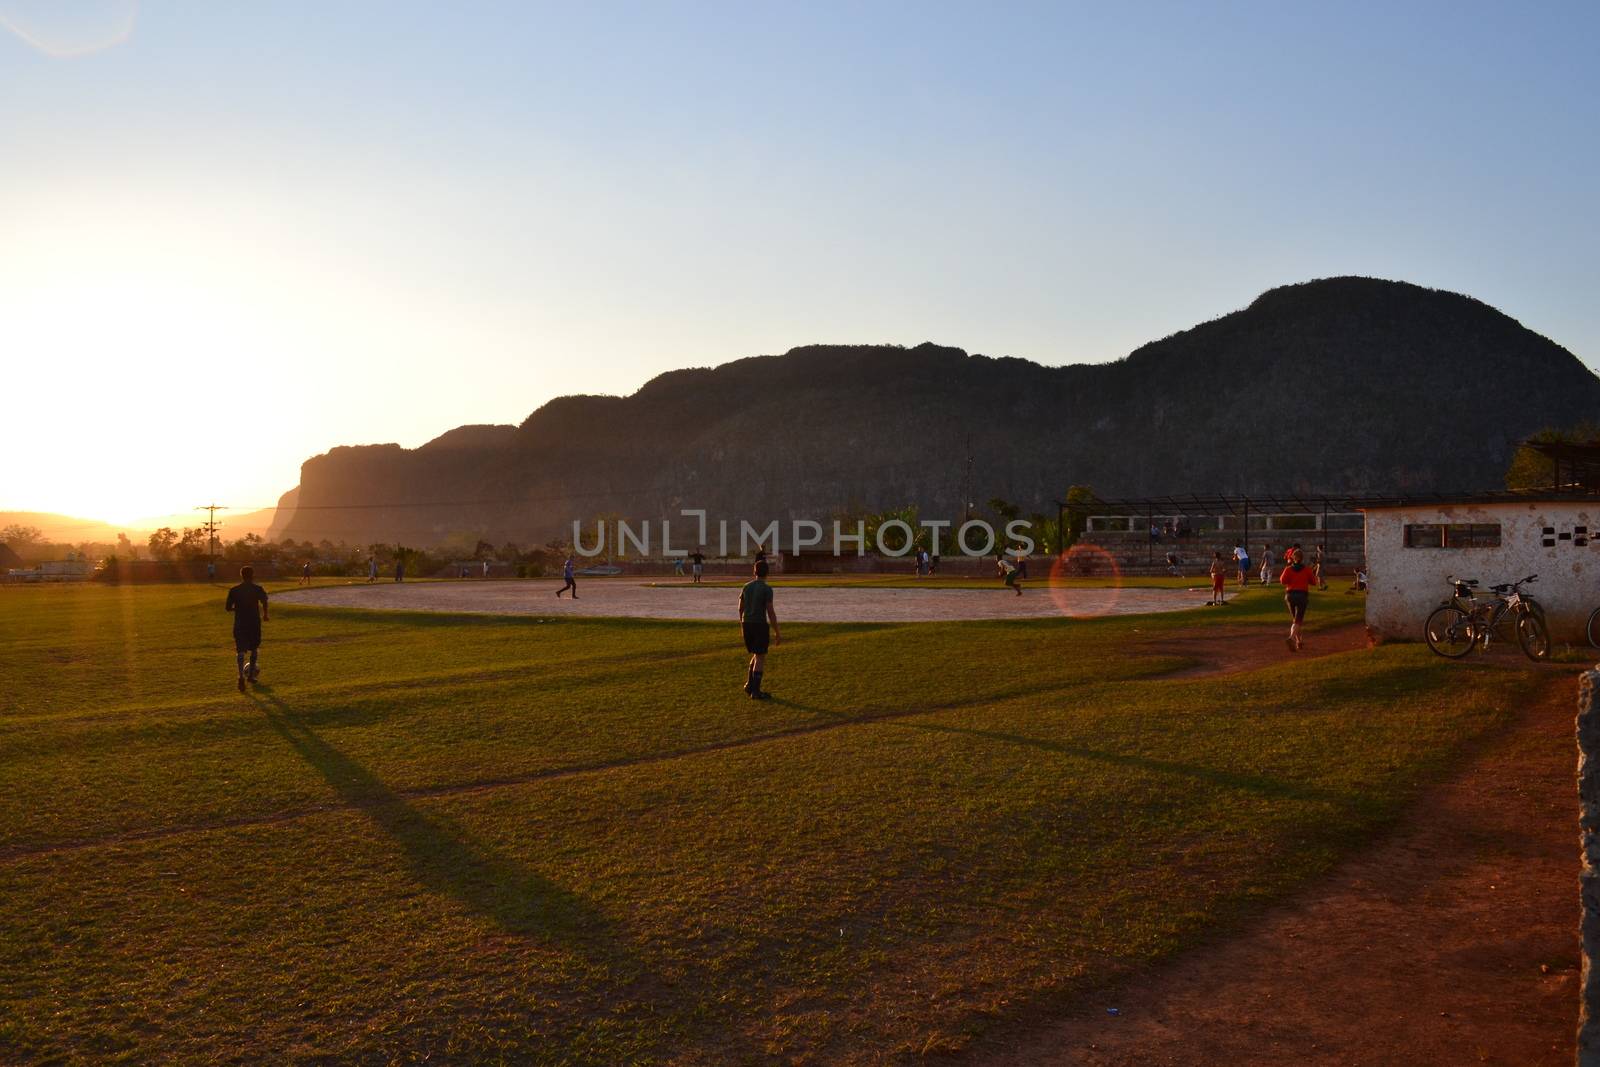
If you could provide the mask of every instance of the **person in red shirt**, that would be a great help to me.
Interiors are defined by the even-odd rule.
[[[1315,570],[1305,565],[1303,552],[1296,547],[1289,554],[1289,562],[1278,577],[1285,590],[1285,599],[1292,621],[1288,639],[1288,647],[1295,652],[1303,647],[1301,632],[1309,599],[1309,589],[1316,580]]]

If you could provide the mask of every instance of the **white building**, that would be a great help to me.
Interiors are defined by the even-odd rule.
[[[1387,637],[1420,640],[1427,615],[1450,596],[1448,577],[1479,579],[1481,589],[1538,574],[1538,580],[1526,589],[1545,608],[1553,642],[1583,642],[1586,619],[1600,603],[1600,494],[1546,491],[1364,503],[1366,559],[1369,583],[1365,617],[1370,628]]]

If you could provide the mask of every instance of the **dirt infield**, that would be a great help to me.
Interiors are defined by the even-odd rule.
[[[1342,865],[1328,881],[1271,910],[1240,932],[1103,991],[1052,1023],[974,1048],[963,1063],[1135,1067],[1225,1063],[1230,1065],[1448,1063],[1571,1064],[1573,1057],[1578,982],[1576,804],[1572,796],[1574,668],[1542,673],[1515,721],[1459,773],[1421,799],[1384,840]]]
[[[561,584],[554,581],[486,581],[356,584],[275,594],[275,602],[390,610],[554,616],[625,617],[696,620],[737,619],[739,590],[728,586],[660,584],[659,580],[612,578],[579,582],[580,599],[554,596]],[[777,588],[776,607],[780,621],[811,622],[910,622],[1139,614],[1188,609],[1204,603],[1206,593],[1177,589],[1069,589],[1030,588],[1020,597],[997,585],[991,589]]]

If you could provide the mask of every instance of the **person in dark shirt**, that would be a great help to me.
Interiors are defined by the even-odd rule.
[[[753,564],[754,578],[743,587],[740,595],[739,610],[742,633],[746,649],[751,654],[745,691],[753,700],[770,700],[770,695],[761,689],[765,658],[771,643],[781,643],[777,619],[773,605],[773,589],[766,581],[768,566],[764,558]]]
[[[225,610],[234,614],[233,628],[238,674],[237,686],[240,692],[244,692],[247,678],[252,684],[259,678],[258,651],[262,635],[262,623],[268,619],[268,596],[265,590],[253,582],[253,567],[248,565],[241,568],[240,574],[241,582],[227,591]],[[245,660],[248,653],[248,668]]]
[[[573,558],[569,556],[565,561],[563,567],[564,586],[556,593],[558,600],[565,591],[570,590],[574,600],[578,599],[575,580],[575,564]]]
[[[697,550],[689,555],[692,565],[692,578],[693,584],[701,584],[703,571],[704,555],[702,551]]]

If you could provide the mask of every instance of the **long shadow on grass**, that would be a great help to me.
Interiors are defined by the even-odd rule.
[[[1152,773],[1179,775],[1224,788],[1253,792],[1267,797],[1324,803],[1343,808],[1351,807],[1354,799],[1348,795],[1261,775],[1242,774],[1199,765],[1103,750],[1057,741],[998,731],[925,723],[892,722],[884,724],[898,728],[966,735],[1012,744],[1026,746],[1074,757]]]
[[[270,726],[350,804],[365,814],[400,846],[417,880],[432,890],[450,896],[510,933],[549,938],[576,947],[604,945],[620,947],[607,919],[585,899],[528,870],[511,859],[477,845],[448,824],[419,811],[366,768],[327,743],[294,715],[291,708],[260,686],[252,694]]]

